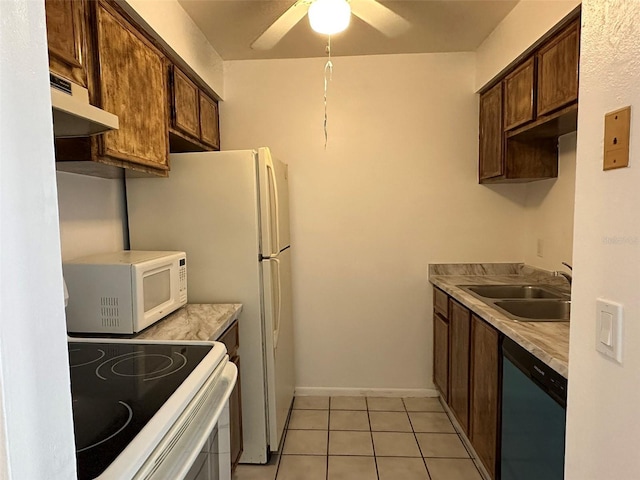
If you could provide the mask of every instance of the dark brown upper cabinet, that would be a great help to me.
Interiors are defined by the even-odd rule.
[[[168,170],[168,143],[166,99],[165,60],[163,55],[141,32],[110,6],[101,2],[97,6],[97,45],[99,65],[100,106],[119,116],[120,129],[99,136],[99,154],[121,161],[135,164],[162,172]]]
[[[120,129],[93,137],[56,139],[56,165],[58,170],[110,178],[123,177],[125,168],[133,175],[147,175],[168,176],[170,151],[194,151],[217,150],[220,145],[218,106],[212,90],[186,73],[187,69],[174,66],[182,61],[167,51],[129,16],[116,0],[46,0],[47,28],[51,71],[89,89],[90,103],[117,115]]]
[[[86,6],[84,0],[45,0],[45,6],[50,70],[59,75],[87,88],[87,75],[86,58],[88,54],[87,41],[87,29]]]
[[[105,177],[122,177],[125,168],[149,175],[167,176],[169,168],[168,161],[168,149],[166,60],[163,54],[114,2],[102,0],[95,2],[89,2],[93,45],[92,74],[89,78],[91,103],[119,116],[119,129],[89,138],[69,139],[56,139],[56,161],[59,170]]]
[[[202,92],[200,90],[200,114],[201,136],[201,141],[216,150],[219,150],[220,146],[219,118],[218,103]]]
[[[218,150],[220,145],[219,132],[218,104],[211,97],[177,66],[171,65],[169,69],[169,93],[171,113],[170,120],[170,146],[171,152],[180,152]]]
[[[199,107],[199,89],[178,67],[170,66],[170,83],[172,87],[171,97],[172,101],[172,127],[181,132],[192,137],[199,138],[200,134]]]
[[[557,177],[557,137],[576,130],[577,126],[578,71],[579,57],[579,11],[575,16],[544,40],[531,48],[525,58],[481,92],[479,114],[479,183],[527,182]]]
[[[535,75],[534,66],[534,59],[532,56],[504,79],[504,110],[505,122],[504,129],[509,130],[527,123],[535,119],[534,100],[534,81]]]
[[[537,107],[538,115],[545,115],[578,100],[579,36],[579,22],[575,20],[572,24],[541,48],[537,53],[538,71],[538,96]]]
[[[501,176],[504,172],[503,149],[503,132],[502,99],[503,84],[499,83],[480,96],[479,146],[480,164],[480,181]]]

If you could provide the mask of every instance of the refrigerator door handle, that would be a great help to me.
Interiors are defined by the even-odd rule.
[[[277,277],[276,287],[277,289],[277,307],[275,313],[273,324],[273,345],[274,355],[278,345],[279,335],[280,321],[281,317],[282,295],[281,283],[280,266],[280,262],[278,258],[268,258],[275,263],[275,270]]]
[[[270,204],[273,197],[274,201],[274,204],[270,210],[270,214],[275,215],[275,224],[272,218],[270,223],[269,228],[275,227],[275,250],[272,250],[271,255],[277,255],[280,250],[280,236],[279,227],[280,223],[279,212],[278,189],[274,166],[271,157],[268,155],[265,164],[271,180],[271,185],[273,189],[273,196],[270,191],[268,196]]]

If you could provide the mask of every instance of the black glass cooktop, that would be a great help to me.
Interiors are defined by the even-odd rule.
[[[109,466],[148,422],[213,347],[208,345],[187,345],[116,343],[91,343],[69,342],[74,426],[78,475],[79,480],[96,478]]]

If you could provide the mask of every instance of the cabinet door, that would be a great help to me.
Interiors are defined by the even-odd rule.
[[[505,124],[504,129],[509,130],[534,120],[534,57],[532,57],[506,77],[504,81],[504,106]]]
[[[87,84],[87,73],[85,64],[87,52],[86,31],[87,31],[85,5],[84,0],[45,0],[45,6],[50,70],[86,88]]]
[[[230,425],[230,440],[232,472],[238,463],[243,450],[242,416],[241,399],[240,357],[236,356],[230,359],[236,366],[238,370],[238,375],[236,384],[231,394],[229,401]]]
[[[216,150],[219,150],[220,145],[218,103],[200,91],[200,117],[201,141]]]
[[[576,21],[550,41],[547,45],[541,48],[538,54],[538,90],[537,111],[540,116],[562,107],[577,100],[578,96],[579,33],[579,23]]]
[[[496,468],[498,443],[499,387],[499,336],[497,331],[478,317],[472,316],[471,384],[471,442],[479,457],[492,478],[496,478]]]
[[[450,363],[449,405],[456,416],[465,433],[469,433],[469,370],[470,348],[470,311],[455,301],[450,300]]]
[[[433,379],[434,383],[439,390],[443,399],[446,401],[448,400],[448,380],[449,370],[448,366],[449,358],[449,325],[437,312],[434,316],[434,370]]]
[[[118,13],[106,4],[100,2],[97,6],[96,18],[97,22],[97,39],[99,66],[98,78],[102,108],[119,116],[120,129],[101,135],[99,142],[99,153],[115,159],[163,170],[168,170],[168,140],[166,71],[163,55],[134,27]]]
[[[186,134],[196,138],[200,137],[199,106],[199,88],[184,74],[177,67],[173,66],[171,69],[172,79],[172,127]]]
[[[502,106],[502,83],[499,83],[480,96],[479,135],[479,164],[480,168],[479,175],[480,180],[498,177],[504,174],[503,149],[503,129]]]

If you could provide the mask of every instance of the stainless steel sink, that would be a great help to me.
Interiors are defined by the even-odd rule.
[[[464,285],[459,287],[467,292],[500,311],[513,320],[524,322],[559,322],[570,321],[570,295],[545,285],[527,285]]]
[[[475,286],[468,286],[463,288],[482,297],[496,299],[562,299],[563,295],[558,292],[554,292],[547,288],[535,285],[477,285]]]
[[[569,321],[570,317],[571,302],[568,300],[502,300],[494,302],[495,306],[521,321]]]

